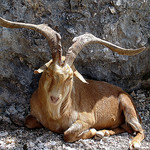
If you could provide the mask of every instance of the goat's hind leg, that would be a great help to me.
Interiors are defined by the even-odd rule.
[[[25,120],[25,126],[28,128],[42,128],[43,127],[41,123],[33,116],[32,115],[28,115]]]
[[[124,94],[120,94],[119,98],[120,102],[120,108],[123,110],[125,118],[125,121],[132,127],[133,131],[135,131],[137,133],[135,137],[132,140],[130,144],[130,149],[137,148],[139,148],[141,144],[141,142],[144,138],[144,132],[140,123],[138,119],[136,111],[131,99],[130,98],[128,95]]]

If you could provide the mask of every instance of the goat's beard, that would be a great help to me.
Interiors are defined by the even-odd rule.
[[[55,104],[51,102],[50,97],[49,95],[47,98],[47,103],[48,111],[50,115],[53,120],[57,120],[61,118],[61,115],[65,110],[68,105],[67,104],[71,91],[72,87],[72,85],[70,90],[70,86],[66,86],[65,90],[64,91],[63,95],[60,96],[58,102],[55,103]]]

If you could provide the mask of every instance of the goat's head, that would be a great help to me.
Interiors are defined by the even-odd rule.
[[[133,55],[137,54],[141,52],[146,48],[144,47],[137,49],[125,49],[117,46],[109,42],[103,40],[94,36],[91,34],[87,33],[73,39],[74,44],[70,47],[66,56],[66,58],[62,57],[62,55],[61,36],[55,31],[48,26],[44,24],[38,25],[24,23],[12,22],[4,19],[0,17],[0,26],[6,27],[9,28],[26,28],[34,30],[40,33],[44,36],[45,36],[48,41],[50,48],[52,56],[52,60],[51,60],[43,66],[34,72],[37,73],[41,73],[43,72],[40,83],[39,84],[39,88],[43,88],[45,91],[47,99],[50,103],[52,105],[57,105],[63,102],[66,96],[70,93],[72,86],[73,81],[73,77],[74,75],[78,77],[82,82],[86,83],[85,79],[82,76],[78,71],[74,68],[73,63],[77,55],[83,48],[85,46],[92,43],[96,43],[104,45],[113,51],[123,55]]]
[[[71,67],[67,64],[61,64],[61,65],[56,61],[52,61],[52,59],[46,69],[44,69],[39,86],[39,89],[41,86],[46,93],[46,98],[50,103],[52,105],[58,105],[58,103],[63,102],[69,92],[71,92],[71,90],[73,79],[73,71]]]

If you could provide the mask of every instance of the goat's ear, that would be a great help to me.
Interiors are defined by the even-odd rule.
[[[76,70],[74,73],[74,75],[84,83],[88,84],[88,83],[80,73]]]
[[[71,67],[75,76],[81,81],[84,83],[88,84],[88,83],[84,78],[76,69],[74,65],[71,66]]]
[[[42,68],[41,66],[38,70],[34,70],[34,74],[39,74],[43,72],[46,68],[45,66],[45,69],[43,65]]]
[[[37,70],[34,70],[34,74],[40,74],[41,73],[48,68],[48,67],[52,62],[52,58],[51,60],[41,67]]]

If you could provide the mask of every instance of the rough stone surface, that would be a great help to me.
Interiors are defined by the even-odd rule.
[[[150,52],[149,48],[150,40],[150,17],[149,15],[150,1],[146,0],[106,0],[102,1],[96,0],[31,0],[0,0],[0,16],[6,19],[14,21],[26,22],[35,24],[46,23],[61,34],[64,53],[66,52],[71,45],[72,38],[87,32],[94,34],[96,36],[126,48],[137,48],[145,45],[148,50],[136,56],[129,57],[119,55],[100,45],[91,45],[83,49],[80,53],[75,62],[77,68],[85,77],[100,80],[104,80],[117,85],[128,91],[142,87],[150,88],[150,65]],[[19,103],[24,104],[28,102],[32,92],[36,89],[39,76],[33,74],[33,70],[39,67],[49,60],[51,56],[47,42],[42,35],[30,30],[24,29],[9,29],[0,27],[0,106],[4,106],[13,103]]]
[[[36,24],[46,23],[61,34],[64,56],[70,45],[71,47],[73,37],[80,35],[86,32],[92,33],[96,36],[109,41],[120,46],[127,48],[137,48],[142,46],[146,46],[147,50],[136,56],[131,57],[119,55],[100,45],[91,45],[83,49],[78,56],[75,62],[76,67],[85,77],[100,80],[104,80],[117,85],[128,91],[132,91],[131,95],[134,99],[138,111],[142,119],[146,137],[141,146],[143,150],[150,150],[150,118],[150,92],[148,91],[150,88],[150,11],[150,0],[144,0],[65,0],[0,0],[0,16],[6,19],[14,21],[25,22]],[[74,143],[64,143],[62,134],[56,134],[46,129],[30,130],[24,127],[24,119],[27,115],[29,111],[29,99],[31,95],[36,88],[40,75],[34,75],[33,70],[38,68],[41,66],[51,58],[50,51],[47,42],[43,36],[30,30],[24,29],[9,29],[0,27],[0,149],[16,149],[21,150],[34,149],[73,150],[77,149],[84,150],[94,150],[98,149],[103,150],[125,150],[129,147],[128,143],[131,138],[129,134],[125,133],[110,137],[106,137],[101,140],[90,139],[86,140],[80,140]],[[142,90],[134,91],[134,89],[139,89],[142,88],[147,88],[146,92]]]

